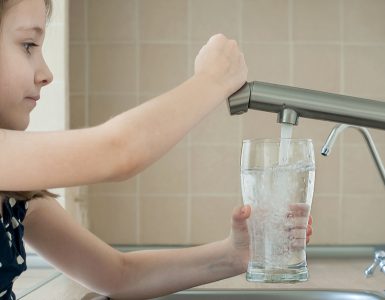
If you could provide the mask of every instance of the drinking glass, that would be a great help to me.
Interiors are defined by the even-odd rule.
[[[313,195],[315,175],[315,166],[313,145],[310,139],[284,139],[264,139],[244,140],[242,145],[241,164],[241,181],[243,203],[251,206],[251,214],[248,220],[248,228],[250,240],[250,257],[246,277],[247,281],[264,282],[295,282],[308,280],[308,271],[306,259],[306,232]]]

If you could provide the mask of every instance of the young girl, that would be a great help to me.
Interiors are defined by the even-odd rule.
[[[245,271],[248,259],[248,237],[246,221],[250,213],[250,206],[235,208],[232,217],[232,231],[227,239],[210,244],[186,249],[121,253],[106,244],[76,223],[45,189],[125,179],[138,173],[165,153],[207,114],[241,86],[246,80],[247,70],[243,56],[235,42],[221,35],[214,35],[200,51],[195,62],[195,75],[174,89],[116,117],[101,125],[86,129],[44,133],[24,132],[29,122],[29,114],[37,104],[41,88],[49,84],[53,78],[42,56],[46,19],[51,10],[51,0],[0,0],[0,129],[0,188],[1,192],[0,253],[0,299],[15,299],[12,289],[13,282],[26,268],[23,238],[40,254],[64,273],[96,292],[116,298],[135,299],[155,297],[239,274]]]

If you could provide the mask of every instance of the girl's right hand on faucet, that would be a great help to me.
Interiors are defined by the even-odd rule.
[[[214,84],[218,84],[226,93],[226,97],[228,97],[239,89],[247,80],[247,68],[243,54],[240,50],[236,41],[228,39],[222,34],[216,34],[209,39],[206,45],[202,47],[195,60],[195,75],[201,76],[207,80],[211,80]]]

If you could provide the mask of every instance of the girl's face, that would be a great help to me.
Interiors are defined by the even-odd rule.
[[[0,37],[0,128],[19,130],[25,130],[29,123],[29,116],[36,103],[40,96],[40,91],[42,87],[48,84],[52,81],[52,74],[45,62],[42,53],[42,45],[44,40],[46,19],[46,9],[44,0],[23,0],[21,1],[9,0],[6,5],[7,9],[1,20]]]

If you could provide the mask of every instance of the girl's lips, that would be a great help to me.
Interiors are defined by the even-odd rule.
[[[41,98],[40,97],[38,94],[37,96],[26,97],[29,99],[31,99],[37,101]]]
[[[39,97],[26,97],[25,100],[27,100],[28,103],[34,107],[35,107],[37,103],[37,99],[38,101]]]

